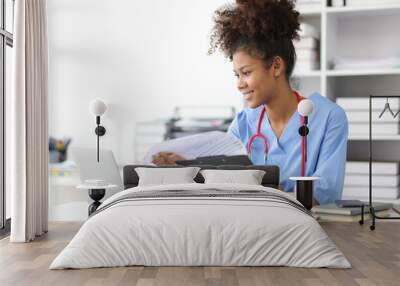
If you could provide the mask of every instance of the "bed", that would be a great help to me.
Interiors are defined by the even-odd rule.
[[[139,179],[135,169],[140,166],[130,165],[124,167],[124,180],[125,190],[110,197],[99,208],[84,224],[72,240],[52,262],[49,269],[112,267],[136,265],[153,266],[272,266],[350,268],[349,262],[309,212],[291,196],[277,189],[279,181],[279,169],[275,166],[199,166],[203,169],[257,169],[265,171],[261,185],[253,185],[230,183],[205,183],[200,172],[195,178],[195,183],[138,186]]]

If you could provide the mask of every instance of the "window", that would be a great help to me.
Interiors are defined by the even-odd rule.
[[[0,235],[9,228],[10,208],[10,194],[6,192],[5,183],[5,111],[6,99],[11,91],[11,82],[12,58],[13,36],[14,8],[14,0],[0,0],[0,25],[1,23],[0,32],[0,68],[0,226],[1,230]]]

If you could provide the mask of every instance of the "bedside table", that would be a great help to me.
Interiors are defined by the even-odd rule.
[[[106,189],[110,188],[114,188],[118,186],[116,185],[110,184],[100,185],[82,184],[75,187],[78,189],[87,189],[89,197],[94,201],[88,208],[88,215],[90,216],[91,214],[97,210],[97,209],[101,204],[100,200],[105,196]]]

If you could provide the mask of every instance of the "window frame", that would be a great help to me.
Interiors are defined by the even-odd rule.
[[[6,121],[5,115],[6,95],[6,50],[7,46],[13,48],[13,33],[6,30],[6,24],[7,16],[6,5],[6,0],[0,0],[1,9],[0,42],[0,61],[1,65],[0,70],[0,136],[0,237],[9,232],[10,228],[10,219],[6,219],[6,200],[5,167],[5,143]],[[10,16],[14,18],[14,14],[15,0],[11,0],[13,6],[12,11],[13,15]]]

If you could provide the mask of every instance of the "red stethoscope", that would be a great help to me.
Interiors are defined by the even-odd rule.
[[[264,145],[265,160],[266,160],[268,152],[268,144],[267,139],[260,131],[264,114],[266,113],[266,109],[264,105],[261,112],[258,120],[256,133],[252,135],[249,139],[247,149],[248,147],[248,155],[250,159],[251,150],[251,146],[253,143],[255,139],[259,138],[263,141]],[[302,145],[302,153],[301,172],[301,176],[304,176],[305,170],[305,164],[306,160],[305,155],[305,137],[301,135]],[[303,99],[298,92],[294,91],[293,92],[296,96],[298,104]],[[304,117],[300,115],[300,126],[304,125]]]

